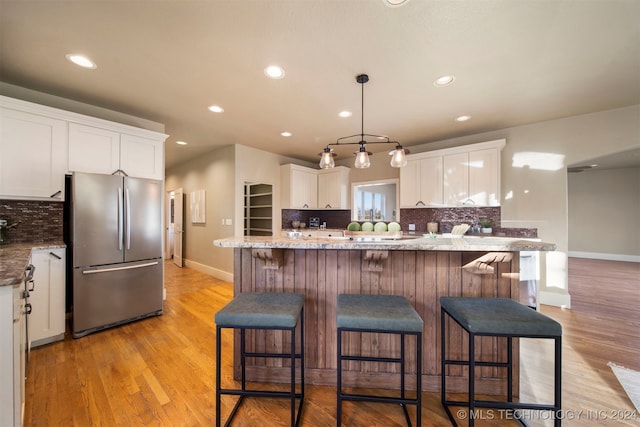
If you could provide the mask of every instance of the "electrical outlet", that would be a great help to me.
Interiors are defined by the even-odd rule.
[[[408,230],[411,231],[415,231],[416,229],[416,225],[414,224],[409,224],[408,226]]]
[[[225,221],[225,225],[230,225],[228,226],[232,225],[232,220],[231,218],[227,218]]]

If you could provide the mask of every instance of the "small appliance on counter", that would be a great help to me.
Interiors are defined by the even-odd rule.
[[[309,228],[319,228],[320,226],[320,218],[318,217],[310,217],[309,220]]]
[[[8,225],[8,221],[3,219],[0,219],[0,245],[7,244],[9,243],[6,235],[4,230],[11,228],[17,225],[18,225],[18,223],[14,223],[10,225]]]

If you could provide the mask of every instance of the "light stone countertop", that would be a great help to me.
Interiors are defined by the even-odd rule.
[[[345,237],[302,237],[292,238],[279,236],[267,237],[250,236],[225,238],[212,241],[214,246],[226,248],[270,248],[293,249],[322,249],[345,250],[410,250],[433,251],[550,251],[556,250],[556,244],[543,242],[536,239],[530,239],[499,237],[465,236],[459,237],[447,237],[439,235],[435,238],[415,236],[407,236],[398,240],[351,240]]]

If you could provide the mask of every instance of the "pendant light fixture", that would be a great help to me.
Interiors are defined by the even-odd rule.
[[[364,133],[364,84],[369,81],[369,76],[365,74],[356,75],[356,80],[361,86],[361,133],[343,137],[337,139],[335,143],[328,144],[319,155],[321,156],[319,167],[325,169],[333,168],[335,165],[334,158],[336,155],[330,146],[355,145],[359,145],[359,150],[353,154],[356,156],[354,168],[369,168],[371,164],[369,157],[373,154],[366,149],[366,144],[396,144],[395,149],[389,152],[391,156],[390,166],[395,167],[404,167],[407,163],[406,155],[410,151],[404,148],[398,142],[392,141],[386,136],[381,135],[367,134]],[[359,137],[359,141],[348,142],[347,139]],[[367,141],[365,137],[372,137],[378,139],[374,141]]]

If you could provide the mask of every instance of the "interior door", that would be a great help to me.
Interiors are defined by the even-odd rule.
[[[173,261],[176,266],[183,267],[183,199],[183,191],[181,188],[174,191],[174,223],[173,254]]]

